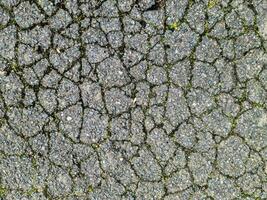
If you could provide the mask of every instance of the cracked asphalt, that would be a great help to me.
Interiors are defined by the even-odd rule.
[[[267,0],[262,0],[0,0],[0,200],[183,200],[267,200]]]

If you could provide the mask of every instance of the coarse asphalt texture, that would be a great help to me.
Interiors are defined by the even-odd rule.
[[[267,0],[0,0],[0,200],[227,200],[267,200],[267,20]]]

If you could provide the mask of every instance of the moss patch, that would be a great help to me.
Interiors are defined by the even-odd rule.
[[[208,5],[208,9],[212,9],[214,7],[218,4],[218,0],[209,0]]]
[[[87,189],[88,192],[91,193],[95,190],[94,189],[92,185],[89,185]]]
[[[168,30],[173,30],[171,31],[178,30],[180,26],[180,22],[178,21],[176,22],[174,22],[169,25],[168,26]]]
[[[5,197],[7,193],[7,189],[2,186],[0,186],[0,198],[1,198]]]

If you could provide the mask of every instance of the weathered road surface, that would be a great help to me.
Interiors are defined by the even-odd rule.
[[[258,200],[267,199],[267,17],[267,0],[56,0],[0,0],[0,199],[5,200],[158,200],[228,200],[233,199]]]

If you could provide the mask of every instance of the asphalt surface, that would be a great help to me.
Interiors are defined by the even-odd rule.
[[[58,0],[0,0],[0,199],[5,200],[153,200],[244,200],[267,200],[267,0],[68,0],[64,1]]]

